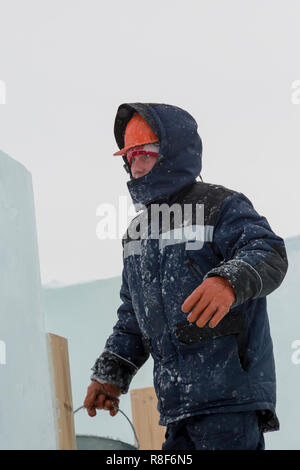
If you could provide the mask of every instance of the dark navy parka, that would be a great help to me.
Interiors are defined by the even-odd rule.
[[[102,382],[108,382],[119,386],[123,393],[127,393],[133,377],[151,354],[154,362],[153,377],[160,415],[160,426],[197,414],[257,410],[263,432],[280,429],[276,411],[276,380],[273,348],[268,319],[266,296],[280,286],[287,272],[288,262],[283,239],[274,233],[266,219],[255,210],[251,202],[244,194],[219,185],[195,181],[202,168],[202,145],[195,120],[189,113],[178,107],[164,104],[131,103],[120,105],[116,115],[114,132],[119,148],[124,147],[124,133],[127,124],[135,112],[140,113],[158,136],[160,145],[158,160],[150,172],[134,180],[124,157],[124,165],[131,175],[127,185],[138,214],[132,221],[123,238],[123,269],[120,296],[122,302],[117,312],[118,319],[100,357],[96,360],[91,378]],[[234,290],[236,298],[229,311],[214,329],[207,326],[200,328],[194,323],[189,323],[181,309],[183,301],[209,276],[220,276],[229,280]],[[155,204],[166,204],[170,207],[175,203],[183,206],[189,204],[192,209],[186,220],[183,209],[182,224],[178,227],[172,219],[167,238],[162,225],[151,227],[151,208]],[[149,222],[147,235],[137,232],[146,214]],[[196,215],[196,205],[204,207],[203,223],[199,224]],[[191,231],[180,238],[176,230],[190,225]],[[158,236],[150,238],[154,227],[158,232]]]

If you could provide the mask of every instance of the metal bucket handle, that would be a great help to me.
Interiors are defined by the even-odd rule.
[[[135,439],[136,439],[137,445],[137,449],[138,451],[140,447],[140,443],[138,438],[134,427],[132,423],[125,413],[119,408],[117,406],[113,405],[112,404],[113,408],[114,408],[122,413],[128,421],[133,431]],[[73,414],[77,413],[79,410],[84,408],[84,406],[82,405],[73,412]]]

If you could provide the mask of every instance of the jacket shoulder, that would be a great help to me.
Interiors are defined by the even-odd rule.
[[[223,201],[229,196],[236,194],[240,194],[239,192],[232,189],[226,187],[222,185],[210,183],[200,182],[196,181],[191,188],[189,192],[185,195],[184,200],[188,198],[188,199],[207,198],[211,198],[217,200]]]
[[[213,223],[215,222],[221,208],[226,199],[235,194],[240,194],[239,192],[221,185],[217,184],[201,182],[195,182],[195,183],[181,201],[182,204],[196,204],[196,203],[204,205],[205,223]]]

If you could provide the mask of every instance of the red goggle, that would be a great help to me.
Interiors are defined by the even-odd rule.
[[[129,164],[131,167],[133,157],[140,155],[146,155],[154,157],[156,157],[158,156],[158,152],[147,150],[145,150],[144,146],[138,146],[140,147],[135,147],[127,151],[126,156]]]

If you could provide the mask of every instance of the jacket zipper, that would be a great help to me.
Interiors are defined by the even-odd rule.
[[[197,280],[202,281],[203,273],[199,267],[194,261],[189,258],[188,257],[185,261],[185,263],[196,278]]]

